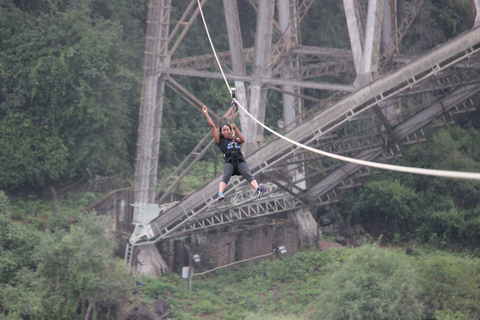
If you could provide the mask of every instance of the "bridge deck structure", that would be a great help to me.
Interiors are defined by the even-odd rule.
[[[478,109],[480,84],[480,29],[477,27],[460,35],[422,55],[412,59],[402,66],[380,77],[371,83],[345,95],[339,100],[315,114],[283,135],[288,138],[304,145],[335,154],[342,154],[348,157],[370,161],[387,162],[401,155],[410,146],[423,141],[431,134],[446,124],[453,122],[458,114]],[[243,179],[234,177],[231,181],[225,194],[229,200],[224,203],[216,203],[216,196],[221,176],[217,177],[158,216],[147,224],[147,238],[137,245],[154,243],[161,240],[205,228],[209,228],[307,207],[315,207],[333,204],[345,190],[358,185],[366,178],[379,170],[352,163],[335,160],[298,147],[281,138],[277,138],[251,154],[246,159],[255,177],[267,184],[268,191],[262,198],[256,198],[252,190]]]

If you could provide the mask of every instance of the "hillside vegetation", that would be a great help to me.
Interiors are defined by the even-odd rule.
[[[479,289],[480,260],[467,255],[459,255],[435,250],[416,248],[412,255],[406,255],[404,249],[392,247],[381,248],[376,244],[369,244],[358,248],[331,249],[325,252],[310,250],[298,253],[293,256],[259,262],[231,269],[218,270],[214,275],[193,277],[192,291],[188,290],[187,280],[173,274],[158,280],[147,280],[144,286],[138,286],[142,299],[163,299],[169,302],[173,319],[269,319],[273,320],[292,319],[449,319],[475,319],[480,316]]]
[[[294,255],[265,260],[194,277],[192,291],[188,290],[187,281],[173,272],[160,279],[140,279],[123,268],[123,261],[114,255],[115,245],[107,219],[90,212],[73,225],[67,222],[70,217],[111,189],[132,184],[135,159],[138,109],[140,104],[143,53],[148,1],[107,0],[46,0],[24,1],[0,0],[0,190],[0,319],[123,319],[129,310],[139,303],[149,306],[156,298],[168,301],[174,319],[457,319],[480,319],[480,291],[480,182],[382,172],[345,196],[333,210],[337,219],[362,224],[372,240],[360,248],[344,248],[322,252],[312,248]],[[395,164],[426,168],[480,172],[480,113],[478,109],[438,132],[424,144],[413,147]],[[470,28],[474,21],[469,1],[428,0],[401,47],[402,54],[419,54]],[[208,131],[203,116],[171,91],[166,91],[161,141],[160,178],[168,176]],[[348,48],[348,36],[339,0],[315,0],[302,31],[305,44]],[[220,92],[221,80],[179,79],[181,83],[215,111],[224,110],[229,98]],[[197,165],[176,191],[180,194],[190,192],[209,180],[215,174],[214,161],[207,158]],[[204,9],[209,21],[218,51],[228,50],[224,18],[215,11],[222,6],[221,0],[212,0]],[[177,50],[180,57],[211,52],[198,24]],[[268,97],[266,123],[276,129],[280,95],[273,94]],[[238,0],[243,25],[252,25],[254,14],[246,0]],[[178,20],[189,0],[175,0],[171,21]],[[253,34],[243,34],[245,47],[253,44]],[[413,254],[405,255],[405,249],[414,247]],[[107,186],[100,181],[116,181]]]
[[[113,256],[114,240],[108,236],[108,221],[93,214],[86,215],[67,232],[63,230],[40,232],[28,224],[10,220],[11,209],[4,195],[0,193],[0,319],[121,319],[138,303],[149,306],[158,298],[168,302],[173,319],[428,319],[476,319],[480,317],[480,259],[469,253],[455,253],[436,249],[430,245],[417,245],[408,256],[404,246],[380,246],[375,242],[356,248],[331,249],[325,252],[313,248],[291,256],[287,255],[222,269],[193,278],[191,292],[187,281],[174,272],[158,279],[137,278],[124,268],[121,260]],[[205,271],[196,265],[196,272]]]

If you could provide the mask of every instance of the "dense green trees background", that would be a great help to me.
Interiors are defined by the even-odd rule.
[[[97,175],[121,174],[131,178],[135,159],[138,109],[140,105],[143,51],[148,0],[135,1],[121,0],[0,0],[0,191],[0,202],[0,319],[115,319],[132,300],[146,303],[159,297],[168,301],[177,319],[213,318],[241,319],[338,319],[353,312],[359,319],[388,318],[401,314],[406,318],[466,319],[479,318],[478,300],[480,224],[479,182],[383,172],[372,178],[363,187],[346,194],[335,210],[340,218],[350,214],[352,223],[362,223],[367,231],[389,250],[374,243],[361,248],[326,252],[313,251],[248,266],[239,272],[221,272],[195,280],[193,292],[189,292],[184,281],[173,274],[158,280],[147,279],[137,298],[132,298],[133,278],[122,269],[120,259],[113,257],[114,247],[107,221],[92,214],[84,216],[76,226],[67,224],[66,219],[93,201],[100,194],[78,193],[52,202],[38,195],[51,186],[64,185],[87,176],[87,169]],[[479,172],[480,111],[439,132],[423,145],[412,148],[396,164],[428,168]],[[402,53],[418,54],[470,28],[474,24],[470,1],[430,1],[425,3],[418,20],[403,42]],[[180,163],[209,129],[200,113],[167,88],[162,129],[160,176]],[[315,1],[302,31],[302,42],[306,45],[348,48],[348,36],[341,6],[337,0]],[[229,100],[222,81],[178,77],[178,81],[221,115],[228,109]],[[224,15],[216,13],[222,0],[215,0],[217,5],[207,5],[204,10],[217,51],[228,51]],[[199,21],[177,49],[177,57],[211,53]],[[276,127],[280,96],[272,92],[268,98],[267,125]],[[246,0],[238,0],[243,26],[253,26],[255,13]],[[202,169],[194,168],[195,180],[206,179],[213,169],[212,161],[207,161]],[[244,28],[244,47],[253,46],[254,36]],[[405,258],[403,247],[417,244],[415,254]],[[179,20],[182,10],[174,8],[171,21]],[[174,4],[184,8],[190,1],[176,0]]]
[[[28,185],[43,186],[83,174],[86,167],[96,173],[108,175],[131,167],[134,136],[141,83],[141,71],[146,12],[146,1],[137,2],[119,1],[114,4],[103,1],[55,1],[13,2],[9,0],[1,0],[0,35],[0,91],[0,160],[3,164],[0,170],[0,188],[15,188]]]

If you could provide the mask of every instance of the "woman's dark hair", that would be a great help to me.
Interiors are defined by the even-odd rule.
[[[220,136],[222,136],[221,130],[224,126],[228,126],[230,129],[231,130],[232,130],[231,126],[228,124],[222,124],[221,126],[220,124],[219,130],[218,128]]]

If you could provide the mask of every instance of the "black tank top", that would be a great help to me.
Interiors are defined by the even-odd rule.
[[[236,138],[235,140],[225,138],[222,136],[220,136],[220,139],[218,144],[217,144],[220,149],[224,154],[225,163],[226,162],[241,161],[245,161],[245,160],[241,151],[240,145],[236,142]]]

